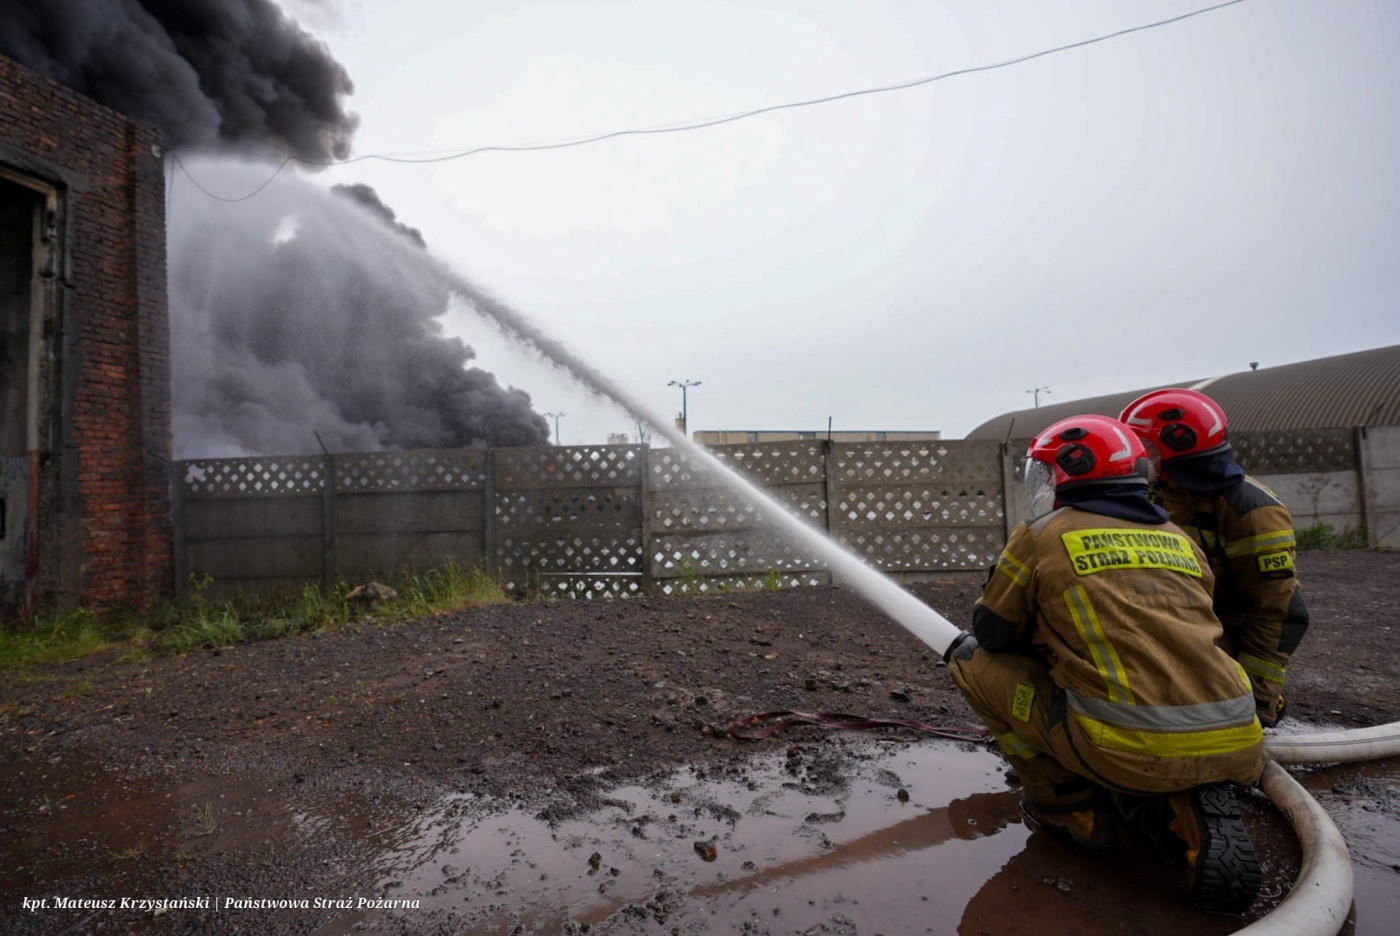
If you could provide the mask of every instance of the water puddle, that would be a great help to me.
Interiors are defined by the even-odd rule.
[[[1320,802],[1346,839],[1354,870],[1355,936],[1380,936],[1393,931],[1400,916],[1400,757],[1348,766],[1320,768],[1305,775],[1294,772],[1301,784]]]
[[[323,935],[367,931],[494,934],[725,933],[757,934],[1082,933],[1088,919],[1105,931],[1139,934],[1178,932],[1223,936],[1240,928],[1240,920],[1198,914],[1187,906],[1185,872],[1163,866],[1135,842],[1114,862],[1094,861],[1023,824],[1000,757],[971,745],[939,741],[905,745],[843,735],[815,743],[758,745],[745,766],[720,772],[689,768],[605,792],[584,810],[563,794],[541,811],[464,793],[387,816],[382,804],[354,794],[306,800],[249,777],[208,776],[160,789],[70,756],[20,768],[0,766],[0,781],[32,807],[24,827],[7,829],[16,859],[0,872],[0,890],[8,894],[81,893],[94,872],[131,893],[146,892],[196,863],[246,862],[285,849],[304,849],[327,879],[376,881],[358,893],[419,902],[415,910],[343,912],[316,930]],[[1294,772],[1329,812],[1348,840],[1355,870],[1356,909],[1349,936],[1384,936],[1400,913],[1400,758]],[[1263,908],[1276,904],[1299,869],[1298,846],[1282,818],[1258,792],[1245,796],[1246,820],[1264,862]]]
[[[407,827],[380,863],[384,896],[417,899],[420,907],[398,918],[402,924],[421,914],[457,931],[487,934],[651,932],[666,933],[1081,933],[1086,919],[1114,922],[1114,932],[1227,934],[1240,928],[1239,920],[1196,913],[1187,906],[1185,873],[1164,866],[1134,842],[1110,865],[1090,859],[1023,825],[999,756],[945,741],[899,746],[868,744],[763,749],[739,774],[716,776],[686,768],[657,783],[612,790],[598,810],[571,819],[498,808],[483,799],[459,795]],[[1352,797],[1337,795],[1338,807],[1367,814],[1337,817],[1344,828],[1356,823],[1366,832],[1352,847],[1372,857],[1357,859],[1358,934],[1379,936],[1396,908],[1396,852],[1400,839],[1395,807],[1367,810],[1376,795],[1398,796],[1395,767],[1366,765],[1370,779],[1355,781],[1357,770],[1338,769],[1356,788]],[[1298,869],[1298,848],[1281,817],[1259,796],[1249,799],[1247,820],[1259,844],[1266,875],[1265,904],[1275,904]],[[386,920],[373,914],[334,921],[321,934],[378,929]],[[847,758],[838,766],[822,762],[826,756]],[[1321,771],[1308,780],[1328,784]]]

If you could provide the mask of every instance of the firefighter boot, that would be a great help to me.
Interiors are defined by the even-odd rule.
[[[1074,845],[1095,857],[1110,857],[1116,853],[1118,845],[1116,826],[1111,809],[1098,797],[1068,804],[1062,803],[1053,804],[1032,802],[1023,792],[1021,800],[1021,811],[1030,828],[1043,830]]]
[[[1283,719],[1286,706],[1285,697],[1280,693],[1271,712],[1263,708],[1256,709],[1262,728],[1274,728]]]
[[[1168,794],[1130,794],[1114,791],[1110,795],[1118,816],[1123,826],[1147,842],[1161,861],[1166,864],[1176,866],[1185,866],[1187,846],[1184,840],[1172,831],[1171,826],[1174,814]]]
[[[1229,784],[1215,783],[1172,794],[1170,802],[1174,816],[1169,826],[1186,844],[1186,862],[1190,866],[1192,902],[1196,908],[1206,912],[1241,915],[1253,903],[1260,889],[1261,879],[1259,860],[1253,844],[1244,828],[1233,788]]]

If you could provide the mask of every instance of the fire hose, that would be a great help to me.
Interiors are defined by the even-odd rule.
[[[1345,841],[1323,807],[1280,765],[1355,762],[1400,755],[1400,721],[1356,730],[1268,737],[1265,747],[1271,759],[1261,779],[1261,788],[1292,826],[1302,847],[1302,868],[1288,897],[1266,916],[1237,932],[1251,936],[1335,936],[1345,924],[1353,896],[1353,869]]]

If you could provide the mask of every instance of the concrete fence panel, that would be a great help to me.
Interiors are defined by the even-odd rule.
[[[195,580],[214,594],[361,580],[404,569],[486,565],[513,591],[587,597],[832,581],[827,563],[781,534],[770,518],[773,508],[678,450],[625,446],[574,446],[202,460],[177,463],[175,491],[176,590],[186,594]],[[798,440],[715,448],[712,453],[787,510],[893,577],[908,580],[991,566],[1024,509],[1019,470],[1025,444],[974,440],[867,443]],[[1287,503],[1300,530],[1324,521],[1342,535],[1365,522],[1376,545],[1395,545],[1400,536],[1400,427],[1241,434],[1234,440],[1240,462]]]
[[[324,497],[327,465],[320,455],[231,459],[204,459],[176,463],[172,486],[175,589],[181,596],[196,590],[213,599],[282,588],[293,589],[324,581]]]
[[[923,573],[984,568],[994,562],[1006,540],[1001,444],[987,441],[938,441],[894,444],[843,443],[833,446],[833,502],[831,535],[877,568],[906,577]]]
[[[1290,510],[1296,530],[1302,531],[1320,523],[1330,525],[1339,536],[1358,528],[1362,521],[1358,478],[1354,470],[1304,474],[1257,475],[1257,480],[1269,487]]]
[[[1370,427],[1358,432],[1362,457],[1359,459],[1364,477],[1365,503],[1367,507],[1367,522],[1372,546],[1400,549],[1400,427],[1385,427]]]
[[[637,594],[644,589],[643,483],[646,449],[638,446],[581,446],[495,449],[489,480],[494,493],[487,519],[494,531],[487,559],[499,571],[508,590],[588,597]]]
[[[828,582],[830,578],[826,563],[778,531],[767,516],[774,509],[677,449],[656,449],[648,451],[648,515],[650,538],[648,546],[648,576],[652,589],[667,594],[682,588],[707,591],[713,588],[751,586],[774,579],[784,586]],[[820,530],[825,528],[827,505],[824,453],[825,441],[797,440],[715,448],[713,455],[801,520]]]

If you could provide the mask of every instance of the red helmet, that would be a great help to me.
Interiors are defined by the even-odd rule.
[[[1209,454],[1229,449],[1226,417],[1221,407],[1204,394],[1190,389],[1171,388],[1151,392],[1130,403],[1119,417],[1144,441],[1156,444],[1163,462],[1188,456]]]
[[[1109,417],[1094,415],[1082,415],[1059,421],[1042,431],[1031,444],[1027,456],[1031,463],[1039,462],[1053,468],[1054,489],[1058,490],[1082,484],[1112,482],[1147,483],[1146,451],[1142,442],[1126,425]]]

